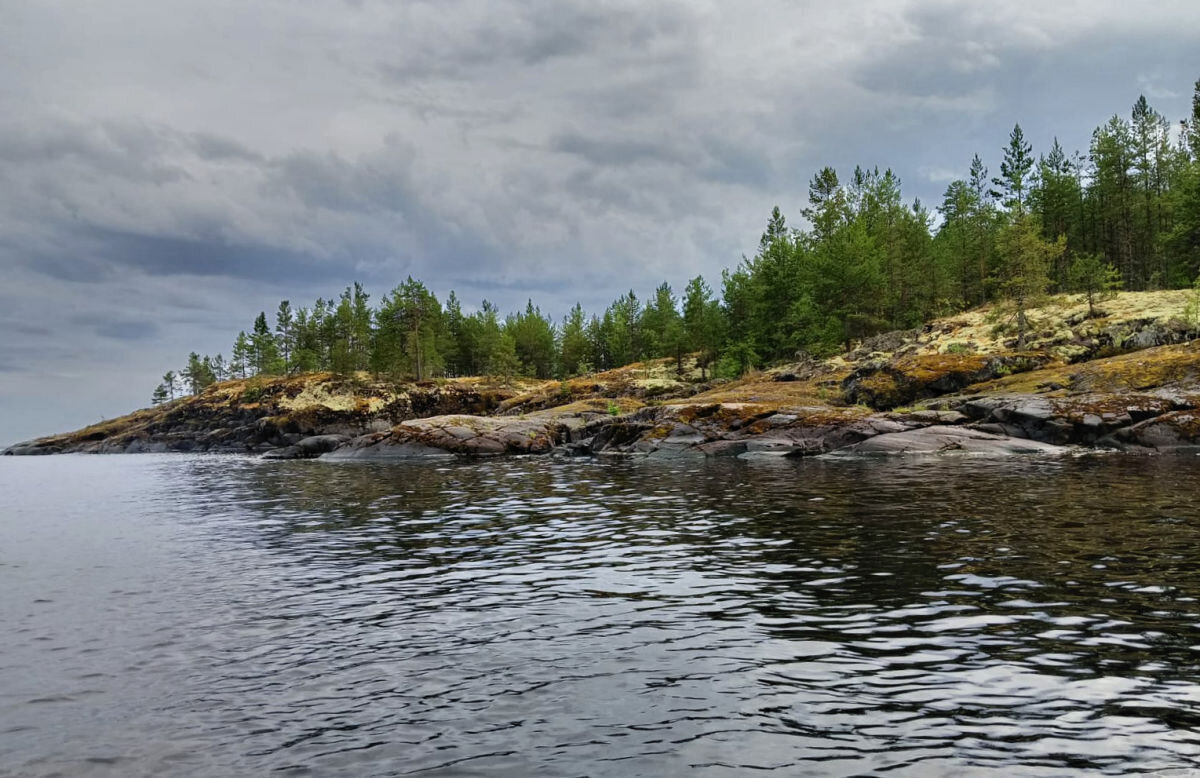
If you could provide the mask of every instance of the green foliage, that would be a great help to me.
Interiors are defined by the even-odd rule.
[[[442,309],[435,296],[420,282],[409,277],[389,294],[385,295],[376,314],[375,345],[370,362],[375,371],[381,373],[413,375],[418,381],[429,377],[442,368],[442,357],[438,347],[442,337]],[[333,368],[339,372],[347,372],[341,366],[335,358]],[[344,341],[344,349],[354,349],[353,341]],[[352,311],[348,297],[343,297],[343,304]]]
[[[506,384],[510,384],[512,380],[521,370],[521,363],[516,350],[517,346],[515,338],[509,332],[502,332],[495,342],[489,355],[489,374],[503,379]]]
[[[180,376],[188,392],[193,395],[199,394],[204,389],[216,381],[216,376],[213,370],[211,361],[208,356],[201,358],[195,351],[189,355],[187,366],[181,371]]]
[[[504,332],[512,338],[517,359],[527,374],[540,379],[550,379],[555,373],[555,367],[557,347],[554,326],[550,319],[542,315],[540,310],[529,300],[525,312],[509,316],[505,323]]]
[[[619,405],[615,402],[609,402],[607,409],[608,414],[612,416],[617,416],[621,414],[621,409]]]
[[[1018,123],[1010,132],[994,178],[979,155],[974,155],[964,178],[946,186],[935,217],[918,201],[905,201],[899,178],[888,169],[857,167],[845,179],[832,167],[823,167],[810,179],[805,229],[794,229],[777,206],[772,209],[754,252],[721,274],[719,295],[699,275],[689,281],[680,298],[666,281],[643,301],[631,290],[591,315],[576,303],[557,324],[530,300],[523,310],[504,317],[488,300],[469,312],[451,291],[444,304],[421,282],[408,277],[373,308],[360,283],[307,307],[280,302],[272,330],[263,312],[235,340],[229,362],[197,356],[181,374],[184,390],[193,391],[221,378],[327,370],[348,376],[366,369],[400,380],[483,374],[565,378],[654,358],[673,358],[679,371],[692,355],[704,381],[713,373],[731,377],[765,365],[794,359],[798,351],[827,356],[882,331],[912,328],[936,316],[987,303],[998,303],[1023,344],[1029,327],[1027,311],[1052,287],[1086,294],[1090,311],[1119,285],[1131,290],[1188,285],[1200,272],[1200,81],[1196,83],[1191,112],[1176,137],[1169,121],[1140,96],[1126,118],[1116,114],[1095,130],[1085,153],[1067,153],[1056,139],[1046,154],[1037,157]],[[172,398],[179,387],[164,381],[165,396]]]
[[[1075,290],[1084,294],[1089,306],[1089,317],[1096,317],[1096,303],[1112,298],[1123,284],[1119,272],[1112,264],[1104,262],[1098,254],[1080,254],[1075,257],[1071,264],[1070,279]]]
[[[718,357],[724,334],[722,312],[719,303],[713,298],[711,289],[700,275],[688,282],[683,307],[684,336],[689,350],[697,353],[697,363],[702,373],[702,380],[706,380],[708,366]]]
[[[751,371],[760,359],[751,345],[743,341],[728,345],[717,366],[716,375],[721,378],[738,378]]]
[[[278,345],[267,322],[265,312],[260,312],[254,323],[250,341],[250,358],[256,374],[277,374],[282,372],[283,365],[279,356]]]
[[[152,405],[157,406],[162,404],[170,400],[167,388],[164,384],[159,384],[152,394]]]
[[[1200,328],[1200,276],[1197,276],[1187,300],[1184,311],[1183,317],[1185,322],[1194,329]]]
[[[1010,134],[1009,143],[1003,150],[1003,157],[1000,168],[1001,175],[992,181],[1000,188],[992,192],[993,196],[1001,199],[1004,205],[1019,217],[1025,213],[1026,200],[1035,161],[1032,155],[1032,147],[1025,139],[1020,125],[1016,124]]]
[[[1003,310],[1010,311],[1015,320],[1017,328],[1017,348],[1023,348],[1030,326],[1027,310],[1042,303],[1050,285],[1049,270],[1051,265],[1066,249],[1065,237],[1050,243],[1041,237],[1034,216],[1017,216],[1014,220],[999,232],[997,246],[1001,265],[1000,286],[1005,295]]]

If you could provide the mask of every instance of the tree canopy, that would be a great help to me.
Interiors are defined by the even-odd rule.
[[[432,377],[490,374],[503,377],[564,378],[652,358],[674,358],[680,366],[690,353],[705,376],[735,376],[747,370],[796,357],[797,352],[829,354],[880,331],[914,327],[934,317],[989,302],[1012,312],[1020,342],[1027,332],[1026,310],[1047,291],[1084,293],[1092,309],[1111,291],[1190,287],[1200,271],[1200,83],[1196,82],[1191,114],[1175,130],[1142,96],[1136,100],[1127,118],[1115,114],[1094,130],[1087,150],[1068,154],[1056,139],[1039,155],[1017,123],[999,149],[998,175],[991,177],[981,154],[974,155],[963,178],[950,182],[935,210],[903,196],[900,178],[891,170],[860,166],[845,176],[826,166],[812,176],[800,226],[790,225],[781,208],[772,208],[755,253],[722,273],[718,294],[702,276],[689,279],[678,296],[667,280],[642,299],[631,288],[602,311],[589,314],[577,302],[558,323],[530,298],[522,310],[505,316],[487,299],[468,311],[452,290],[443,302],[419,280],[408,277],[373,306],[360,283],[305,307],[281,301],[272,326],[264,311],[234,341],[230,361],[192,354],[183,370],[168,373],[152,397],[157,404],[225,378],[322,370],[348,374],[360,370],[423,381]]]

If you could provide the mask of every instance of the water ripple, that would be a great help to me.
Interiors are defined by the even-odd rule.
[[[1102,458],[999,462],[598,463],[531,459],[405,466],[269,463],[239,458],[138,456],[3,461],[0,483],[12,506],[0,529],[0,620],[8,629],[0,664],[0,775],[227,775],[285,771],[301,775],[544,776],[796,775],[1049,776],[1200,771],[1199,513],[1180,497],[1200,488],[1200,467],[1195,460]]]

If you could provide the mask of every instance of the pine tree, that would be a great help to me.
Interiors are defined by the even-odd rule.
[[[1183,285],[1190,279],[1200,276],[1200,80],[1196,81],[1194,89],[1191,116],[1183,122],[1177,174],[1173,193],[1177,203],[1175,220],[1169,234],[1165,236],[1164,242],[1172,255],[1173,263],[1169,279],[1175,285]]]
[[[265,312],[260,312],[254,323],[250,341],[254,370],[257,374],[264,375],[277,374],[280,370],[279,357],[276,342],[266,318]]]
[[[178,389],[177,384],[178,379],[174,371],[168,371],[163,375],[162,384],[166,391],[168,400],[174,400]]]
[[[371,347],[372,325],[372,313],[369,303],[369,296],[364,290],[360,282],[355,282],[352,291],[349,335],[353,359],[354,369],[364,370],[369,367]]]
[[[546,379],[554,375],[556,352],[556,341],[554,327],[551,321],[542,315],[529,299],[525,312],[508,317],[504,330],[511,335],[515,343],[516,353],[521,364],[530,374],[537,378]]]
[[[277,349],[282,361],[283,368],[285,373],[290,373],[293,368],[292,356],[295,349],[295,321],[289,300],[282,300],[276,314],[276,324],[275,328]]]
[[[645,357],[654,358],[674,355],[668,333],[672,326],[680,317],[675,297],[669,283],[665,282],[655,289],[655,294],[643,310],[640,327],[644,343]]]
[[[988,170],[977,153],[973,158],[970,168],[968,185],[973,195],[969,217],[974,263],[978,273],[978,298],[972,302],[979,304],[991,299],[990,280],[994,271],[996,234],[999,226],[992,194],[988,187]]]
[[[560,349],[559,364],[561,377],[570,377],[583,373],[582,366],[590,362],[591,349],[586,332],[587,322],[581,305],[577,302],[564,319],[559,331]]]
[[[1079,182],[1071,160],[1055,137],[1050,153],[1039,161],[1039,186],[1029,194],[1035,210],[1039,213],[1043,236],[1052,240],[1061,235],[1067,236],[1068,244],[1072,251],[1083,251],[1076,217],[1077,207],[1080,200]],[[1058,262],[1051,272],[1052,278],[1057,284],[1065,286],[1068,280],[1069,268],[1064,253],[1064,261]]]
[[[1089,318],[1097,317],[1096,303],[1112,298],[1122,285],[1120,274],[1112,264],[1104,262],[1099,255],[1093,253],[1077,254],[1072,263],[1070,277],[1075,290],[1084,294],[1088,304]]]
[[[438,347],[443,356],[446,372],[450,376],[458,376],[465,375],[464,360],[469,349],[465,342],[465,321],[460,302],[452,289],[448,294],[443,311],[443,338]]]
[[[376,313],[376,347],[374,353],[375,371],[396,374],[408,372],[418,380],[424,380],[442,368],[438,344],[442,337],[441,307],[434,295],[420,282],[408,277],[406,281],[382,299],[380,310]]]
[[[690,349],[696,353],[697,363],[701,370],[702,380],[707,380],[707,368],[718,358],[721,339],[721,316],[719,303],[713,299],[711,289],[701,275],[690,280],[686,288],[683,307],[683,316],[686,340]]]
[[[1133,211],[1135,194],[1133,168],[1134,156],[1133,141],[1128,124],[1115,114],[1108,122],[1093,133],[1091,148],[1091,160],[1095,168],[1091,194],[1096,206],[1103,253],[1107,261],[1115,265],[1133,289],[1143,289],[1145,280],[1144,264],[1135,257]]]
[[[1030,329],[1028,310],[1041,302],[1050,285],[1049,269],[1054,261],[1065,251],[1065,237],[1051,243],[1043,239],[1034,218],[1029,215],[1015,219],[1000,232],[998,246],[1002,267],[1001,289],[1008,304],[1003,308],[1011,311],[1017,326],[1017,349],[1023,349]]]
[[[240,331],[235,341],[231,354],[231,372],[235,373],[238,378],[246,378],[249,370],[253,365],[253,351],[250,340],[244,330]]]
[[[516,350],[516,341],[508,331],[502,331],[499,338],[495,341],[489,354],[489,370],[492,375],[503,379],[506,385],[511,384],[513,379],[521,370],[521,363]]]
[[[1140,191],[1140,216],[1134,238],[1135,252],[1146,266],[1146,279],[1151,286],[1157,286],[1165,280],[1169,272],[1159,250],[1160,244],[1158,238],[1164,219],[1162,198],[1165,185],[1167,159],[1170,154],[1170,126],[1166,119],[1151,107],[1143,94],[1135,103],[1132,110],[1131,130],[1137,186]]]
[[[1020,125],[1016,124],[1010,134],[1009,144],[1003,150],[1004,154],[1000,169],[1000,176],[993,179],[993,184],[1001,188],[992,192],[993,196],[1000,198],[1005,207],[1019,217],[1025,213],[1025,199],[1031,184],[1031,176],[1035,162],[1030,144],[1026,142]]]
[[[187,366],[182,372],[182,377],[190,394],[197,395],[215,381],[210,358],[206,356],[202,358],[195,352],[189,354]]]

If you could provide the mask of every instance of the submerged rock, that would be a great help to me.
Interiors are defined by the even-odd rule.
[[[278,448],[267,452],[262,457],[266,459],[302,459],[315,458],[321,455],[332,451],[351,440],[351,436],[339,434],[329,434],[303,438],[293,445]]]

